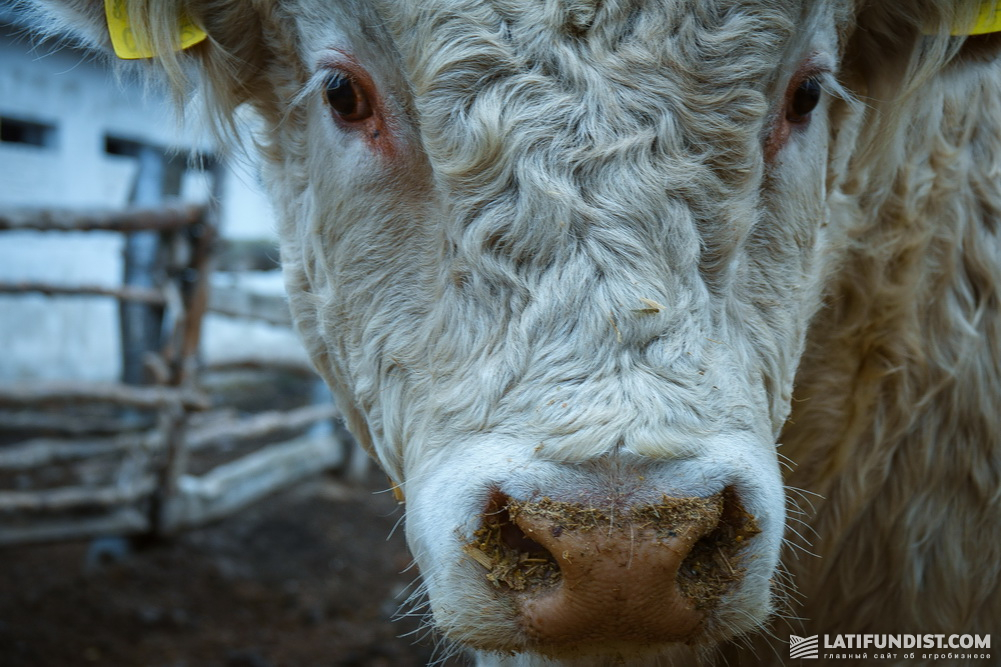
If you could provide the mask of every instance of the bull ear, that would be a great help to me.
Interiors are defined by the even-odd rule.
[[[228,118],[235,107],[260,92],[269,52],[262,35],[260,8],[267,4],[243,0],[29,0],[40,19],[34,22],[42,32],[68,34],[87,44],[128,59],[143,58],[165,75],[179,101],[186,98],[190,88],[189,74],[195,69],[201,70],[200,82],[208,89],[205,100],[214,107],[213,116],[218,119]]]
[[[982,42],[984,58],[995,59],[1001,57],[1001,41],[990,35],[985,39],[967,36],[987,29],[1001,10],[1001,0],[857,0],[854,13],[846,18],[842,38],[843,59],[839,78],[854,97],[864,101],[867,119],[854,145],[859,148],[851,158],[871,173],[873,182],[896,173],[905,154],[907,133],[900,130],[911,124],[909,116],[916,111],[915,100],[939,99],[949,87],[936,84],[971,62],[970,50]],[[887,192],[891,186],[884,183]]]
[[[992,0],[980,3],[976,15],[971,21],[966,17],[960,17],[960,22],[953,26],[952,31],[953,35],[975,36],[988,34],[1001,33],[1001,1]]]
[[[959,37],[1001,30],[1001,0],[863,0],[857,4],[858,8],[845,48],[846,68],[866,80],[867,87],[873,85],[883,89],[879,94],[887,94],[890,87],[903,91],[918,85],[959,52],[964,42]]]
[[[188,15],[186,8],[175,2],[158,2],[155,9],[147,3],[139,3],[134,0],[36,0],[38,6],[55,20],[49,25],[63,32],[82,36],[84,41],[99,47],[107,47],[109,43],[118,57],[124,59],[150,58],[193,46],[206,38],[206,33]]]
[[[915,35],[932,36],[968,36],[1001,31],[1001,0],[865,0],[859,4],[858,26],[883,40],[888,39],[895,43],[908,40]]]

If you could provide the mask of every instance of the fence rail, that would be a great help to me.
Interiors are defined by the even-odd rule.
[[[192,387],[160,386],[140,386],[110,383],[56,382],[50,381],[30,382],[26,381],[0,386],[0,407],[13,408],[34,408],[47,405],[93,403],[107,403],[136,408],[155,409],[179,404],[189,411],[207,410],[211,405],[207,396]]]
[[[113,297],[123,301],[131,301],[160,306],[166,305],[167,297],[159,290],[135,287],[78,286],[49,284],[48,283],[23,281],[15,283],[0,282],[0,293],[12,294],[25,293],[37,293],[47,296],[104,296]]]
[[[206,215],[206,207],[195,205],[178,205],[169,207],[150,209],[145,208],[110,211],[84,211],[65,209],[44,209],[22,208],[0,211],[0,231],[45,231],[70,232],[105,231],[123,233],[141,231],[174,232],[204,223]]]
[[[316,425],[339,417],[333,403],[262,412],[248,417],[225,412],[210,419],[211,400],[199,384],[199,352],[204,315],[210,309],[232,316],[288,326],[291,321],[283,299],[258,297],[227,288],[211,295],[210,276],[215,234],[212,209],[184,205],[167,208],[122,211],[0,210],[0,232],[154,232],[160,235],[161,264],[154,273],[160,281],[149,287],[130,285],[63,285],[26,281],[0,283],[0,295],[40,294],[53,298],[102,297],[158,309],[165,324],[161,341],[144,356],[150,384],[68,381],[17,382],[0,385],[0,429],[28,432],[25,438],[0,447],[0,545],[94,537],[107,534],[143,534],[166,535],[219,519],[307,475],[339,466],[345,459],[346,443],[338,436],[344,429],[316,429]],[[215,461],[213,453],[261,441],[236,458],[217,462],[197,474],[191,466],[193,455]],[[269,362],[256,360],[251,367]]]

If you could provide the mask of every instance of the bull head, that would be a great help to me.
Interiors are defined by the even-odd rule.
[[[922,221],[968,220],[909,181],[908,160],[935,152],[926,146],[939,108],[966,94],[943,85],[946,68],[973,67],[974,55],[949,35],[957,25],[991,29],[980,2],[723,1],[474,0],[128,1],[129,25],[175,85],[183,87],[189,61],[199,66],[211,112],[225,124],[242,103],[261,116],[265,178],[281,220],[281,252],[294,319],[313,360],[333,390],[353,432],[407,498],[407,539],[422,572],[435,624],[449,639],[479,652],[484,664],[685,664],[762,628],[784,601],[782,553],[787,508],[776,442],[801,464],[792,482],[831,496],[814,522],[823,553],[846,554],[844,520],[866,496],[865,443],[879,451],[886,404],[869,365],[881,343],[865,336],[886,292],[879,273],[894,256],[926,267],[934,235],[926,235],[912,258],[903,230]],[[833,609],[856,573],[829,564],[797,566],[804,591],[832,591],[817,603]],[[64,0],[50,9],[101,45],[109,43],[103,3]],[[999,88],[970,86],[970,114],[983,117]],[[980,65],[996,75],[991,44],[980,44]],[[791,424],[794,382],[803,402]],[[957,189],[926,185],[947,198]]]

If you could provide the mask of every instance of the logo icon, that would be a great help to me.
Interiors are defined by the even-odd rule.
[[[815,635],[810,637],[799,637],[794,635],[790,635],[789,647],[790,655],[790,659],[818,659],[818,653],[819,647],[818,643],[819,635]]]

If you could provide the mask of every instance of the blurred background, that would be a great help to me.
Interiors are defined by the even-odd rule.
[[[252,160],[239,151],[221,155],[195,117],[179,122],[164,94],[120,73],[92,54],[33,36],[12,0],[0,0],[0,361],[0,665],[423,665],[442,655],[414,615],[394,622],[416,576],[397,524],[402,514],[381,476],[347,435],[327,390],[312,370],[292,330],[282,286],[273,218]]]

